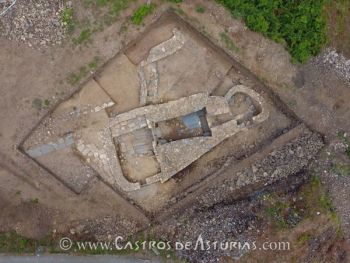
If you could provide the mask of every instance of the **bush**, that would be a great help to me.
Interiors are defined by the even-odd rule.
[[[305,63],[310,57],[318,54],[323,46],[326,42],[326,21],[323,13],[323,9],[326,0],[235,0],[217,0],[227,8],[228,8],[235,17],[242,17],[245,21],[247,26],[252,30],[263,34],[279,43],[284,44],[292,56],[294,62],[298,62]]]
[[[131,19],[132,19],[133,24],[138,25],[140,25],[145,17],[153,12],[155,5],[154,4],[150,4],[150,5],[145,4],[145,5],[140,6],[134,13]]]

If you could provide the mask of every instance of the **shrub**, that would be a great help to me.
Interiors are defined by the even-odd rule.
[[[132,22],[136,25],[140,25],[145,17],[153,12],[154,8],[155,8],[155,4],[148,4],[150,5],[145,4],[136,9],[136,10],[133,15],[131,19],[132,19]]]
[[[218,2],[224,5],[236,17],[242,17],[245,21],[247,26],[253,31],[260,32],[264,35],[280,43],[285,44],[292,57],[294,62],[298,62],[305,63],[310,57],[318,54],[323,46],[326,42],[326,21],[323,13],[323,9],[326,0],[300,0],[296,1],[284,0],[218,0]]]

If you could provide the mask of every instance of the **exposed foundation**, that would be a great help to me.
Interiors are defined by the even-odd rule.
[[[304,126],[298,126],[300,122],[289,111],[270,91],[222,50],[172,12],[167,12],[147,32],[109,62],[72,97],[59,105],[33,132],[23,145],[24,151],[78,194],[90,187],[91,179],[96,176],[146,213],[157,215],[171,207],[180,208],[193,203],[205,195],[206,189],[220,192],[218,185],[223,182],[222,174],[229,176],[226,170],[235,168],[250,169],[249,159],[260,153],[262,157],[269,155],[262,150],[267,145],[282,147],[288,140],[281,143],[277,140],[297,127],[303,130],[299,135],[312,133]],[[237,180],[230,181],[229,187],[238,191],[249,185],[263,183],[270,175],[263,176],[239,175]],[[281,179],[287,175],[279,172],[276,166],[276,172],[272,173],[273,180]],[[57,162],[65,162],[66,170],[57,169]]]

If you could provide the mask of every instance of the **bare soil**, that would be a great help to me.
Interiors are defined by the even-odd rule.
[[[78,226],[87,220],[98,221],[102,218],[113,218],[109,232],[96,227],[94,234],[99,235],[122,233],[131,234],[146,227],[151,222],[139,210],[95,177],[89,183],[90,187],[78,195],[70,190],[49,172],[20,152],[17,148],[42,118],[61,102],[72,96],[80,88],[68,81],[71,74],[79,72],[80,68],[89,64],[97,56],[101,59],[100,66],[105,64],[105,68],[114,68],[119,66],[109,61],[129,44],[135,46],[126,53],[129,59],[136,62],[142,60],[150,46],[171,36],[168,29],[173,24],[165,22],[163,27],[140,42],[134,41],[148,28],[145,26],[137,27],[130,24],[129,20],[133,10],[140,1],[135,1],[123,12],[115,23],[93,33],[90,43],[79,46],[73,46],[68,38],[61,46],[48,46],[44,48],[29,47],[26,43],[10,40],[1,34],[0,41],[0,141],[0,165],[1,169],[0,206],[2,212],[0,218],[0,231],[8,231],[13,228],[19,233],[28,237],[39,238],[44,236],[54,229],[61,232],[68,232],[72,225]],[[243,66],[234,65],[228,74],[235,84],[254,86],[258,79],[247,77],[243,68],[248,69],[267,86],[303,121],[312,129],[323,134],[328,146],[318,158],[314,171],[326,185],[339,217],[344,234],[344,240],[350,240],[350,211],[349,202],[350,176],[335,176],[331,166],[339,160],[332,158],[335,149],[330,146],[338,141],[337,132],[343,131],[350,135],[350,89],[348,83],[335,75],[330,71],[326,71],[311,62],[303,66],[291,64],[289,55],[283,47],[246,28],[241,21],[233,19],[225,9],[214,2],[197,0],[172,6],[196,28],[222,48]],[[165,192],[170,193],[177,187],[186,188],[191,184],[188,174],[201,177],[216,171],[222,165],[222,159],[232,156],[232,163],[238,157],[245,154],[237,140],[229,139],[201,159],[176,179],[169,183]],[[245,135],[240,135],[239,141],[247,142],[243,149],[254,143],[268,143],[275,135],[276,131],[284,130],[292,124],[290,118],[271,101],[270,105],[275,121]],[[137,90],[118,89],[115,95],[117,104],[115,113],[122,112],[139,100]],[[333,38],[331,45],[349,55],[347,40],[343,41],[340,36],[347,36],[348,28],[331,30],[342,26],[336,22],[330,24],[330,31]],[[326,232],[322,240],[329,240],[328,245],[317,246],[315,251],[320,251],[324,248],[329,249],[321,255],[330,255],[340,247],[347,246],[345,242],[338,240],[334,235],[334,231]],[[146,201],[150,204],[156,200],[160,205],[171,197],[155,194],[159,189],[151,187],[134,198]],[[159,2],[155,13],[145,19],[144,24],[148,25],[154,22],[171,5]],[[213,93],[224,93],[228,86],[224,80],[215,92],[206,86],[207,80],[197,75],[195,80]],[[306,222],[291,231],[290,240],[297,239],[298,234],[314,229]],[[81,17],[94,15],[94,12],[87,11],[80,1],[74,2],[73,7]],[[37,98],[50,100],[49,106],[39,110],[33,106],[33,101]],[[120,82],[132,85],[133,78],[128,78],[134,71],[131,66],[121,69],[127,71]],[[222,31],[227,34],[236,48],[231,50],[220,38]],[[245,262],[251,262],[265,256],[269,263],[273,254],[265,255],[259,253],[247,258]],[[312,222],[317,226],[330,226],[326,218],[322,217]],[[294,257],[297,263],[299,259],[312,260],[303,257],[309,255],[303,250],[299,250]],[[105,80],[98,70],[95,81],[113,82],[114,80]],[[164,65],[164,71],[171,72],[176,65]],[[340,159],[346,162],[344,150],[336,153]],[[193,64],[198,65],[206,62],[201,58],[193,59]],[[205,7],[205,13],[198,13],[196,9],[198,5]],[[163,94],[168,94],[170,100],[173,95],[170,91],[165,89]],[[335,262],[347,262],[342,255]],[[172,229],[165,223],[166,232],[172,233]],[[188,82],[184,94],[193,87]],[[331,262],[328,256],[324,256],[323,262]],[[120,95],[127,96],[125,100],[117,100]],[[91,74],[89,73],[81,79],[82,83]],[[185,58],[178,58],[179,66]],[[331,11],[330,15],[334,17],[337,11]],[[62,161],[56,166],[65,166]],[[270,94],[262,93],[268,99]],[[153,199],[146,199],[153,194]],[[262,240],[265,235],[258,235]],[[123,29],[127,24],[127,31]]]

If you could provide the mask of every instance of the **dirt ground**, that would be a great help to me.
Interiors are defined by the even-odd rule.
[[[121,13],[117,21],[101,30],[94,31],[89,42],[77,46],[71,43],[69,36],[60,46],[29,46],[24,41],[9,40],[4,36],[0,36],[0,141],[0,174],[1,178],[0,195],[0,233],[14,229],[20,234],[32,238],[40,238],[55,230],[66,233],[75,225],[83,221],[110,218],[117,219],[109,231],[111,234],[120,233],[130,234],[142,229],[150,223],[148,218],[99,180],[92,178],[90,183],[92,187],[78,195],[66,188],[63,184],[17,149],[29,133],[50,110],[54,106],[71,96],[79,87],[78,83],[71,83],[70,76],[78,74],[98,56],[99,66],[105,64],[119,52],[129,41],[134,39],[144,31],[147,25],[154,21],[171,5],[157,0],[157,7],[154,13],[146,18],[143,25],[139,27],[130,24],[130,14],[141,1],[135,1]],[[283,47],[246,28],[241,21],[233,19],[225,9],[212,1],[195,0],[172,6],[185,18],[262,81],[304,122],[312,129],[322,134],[327,145],[314,163],[313,172],[320,176],[328,191],[340,221],[343,235],[343,239],[339,241],[332,231],[321,238],[335,241],[328,245],[325,254],[331,254],[334,248],[347,246],[350,236],[350,178],[349,174],[339,175],[339,171],[334,169],[337,164],[350,164],[345,154],[344,138],[339,138],[339,132],[350,135],[350,88],[348,83],[312,60],[304,65],[294,65],[290,63],[290,56]],[[80,18],[95,16],[95,12],[90,11],[78,0],[73,5]],[[239,83],[251,83],[250,79],[238,72],[231,72],[233,78]],[[281,113],[281,121],[265,128],[270,129],[287,127],[289,123]],[[38,109],[33,103],[37,98],[49,101],[49,106]],[[295,235],[311,228],[307,222],[291,231]],[[227,154],[227,148],[211,152],[208,158]],[[195,166],[198,174],[202,174],[201,166],[209,159],[202,159]],[[328,219],[323,217],[313,221],[320,225],[328,225]],[[78,81],[82,82],[96,69],[92,67]],[[255,254],[244,262],[259,262],[252,260],[265,255]],[[228,46],[222,37],[224,32],[233,42]],[[196,12],[198,5],[205,7],[205,13]],[[338,43],[331,42],[332,47],[346,49]],[[135,104],[135,92],[127,93]],[[130,50],[129,57],[140,58],[139,54],[134,54]],[[104,81],[102,76],[97,75],[97,81]],[[271,262],[271,254],[266,257],[266,262]],[[226,143],[235,148],[235,141]],[[128,106],[130,101],[126,99],[123,103]],[[347,262],[340,257],[337,262]],[[304,262],[312,262],[312,256]],[[318,252],[322,247],[315,245]],[[269,232],[268,237],[275,235]]]
[[[328,33],[330,41],[330,46],[337,49],[339,52],[343,53],[346,57],[350,58],[350,36],[349,38],[350,26],[349,16],[350,8],[350,3],[345,0],[341,0],[334,3],[329,3],[326,8],[326,14],[328,21]]]

